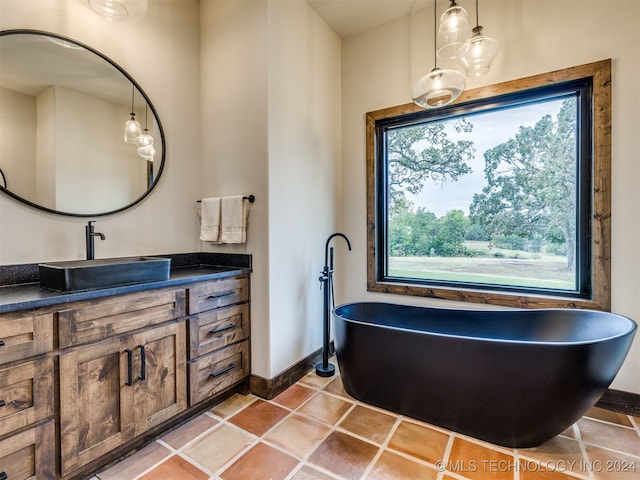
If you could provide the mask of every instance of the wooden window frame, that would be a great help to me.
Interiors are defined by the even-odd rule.
[[[406,295],[520,308],[583,308],[609,311],[611,307],[611,59],[601,61],[465,91],[453,105],[458,105],[551,85],[588,78],[592,83],[592,131],[591,242],[590,240],[592,282],[590,298],[582,298],[490,290],[478,288],[459,288],[428,285],[428,281],[422,284],[385,281],[378,267],[377,254],[378,250],[377,217],[378,194],[377,190],[376,121],[413,114],[424,110],[412,103],[366,113],[367,242],[367,290],[373,292]]]

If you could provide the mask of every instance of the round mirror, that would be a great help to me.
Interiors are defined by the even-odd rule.
[[[156,184],[163,169],[165,157],[165,141],[161,124],[155,109],[139,85],[120,67],[101,53],[83,44],[56,34],[30,30],[7,30],[0,33],[0,190],[21,202],[52,213],[75,216],[98,216],[117,212],[130,207],[144,198]]]

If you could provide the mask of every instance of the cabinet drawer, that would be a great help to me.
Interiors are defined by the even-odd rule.
[[[189,314],[194,314],[217,308],[247,301],[249,297],[248,284],[248,276],[241,276],[222,279],[199,283],[189,289]]]
[[[182,317],[186,314],[184,290],[151,290],[142,292],[99,299],[75,304],[69,309],[58,312],[59,344],[61,348],[102,340],[117,335]]]
[[[189,319],[190,347],[190,358],[194,358],[239,341],[249,337],[249,308],[247,303],[221,308],[202,313]]]
[[[248,340],[229,346],[189,362],[189,396],[191,406],[233,385],[249,375],[249,355]]]
[[[55,478],[55,439],[54,420],[44,423],[6,438],[0,441],[0,477],[9,480],[47,480]]]
[[[0,364],[26,358],[53,350],[53,313],[41,314],[22,311],[0,315]]]
[[[53,384],[54,371],[52,358],[43,358],[8,368],[0,368],[0,437],[53,415],[53,401],[54,397]]]

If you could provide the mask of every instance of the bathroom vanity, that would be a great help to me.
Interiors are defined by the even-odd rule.
[[[14,480],[87,478],[97,469],[210,406],[234,391],[247,391],[250,371],[250,257],[246,255],[233,256],[235,265],[218,265],[221,255],[192,254],[205,263],[173,269],[170,278],[165,281],[70,293],[50,292],[33,283],[0,287],[0,477]]]

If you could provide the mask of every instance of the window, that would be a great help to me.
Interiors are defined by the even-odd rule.
[[[455,104],[438,110],[423,110],[413,104],[367,113],[368,237],[368,290],[373,291],[524,307],[551,307],[610,308],[610,61],[599,62],[465,92]]]

